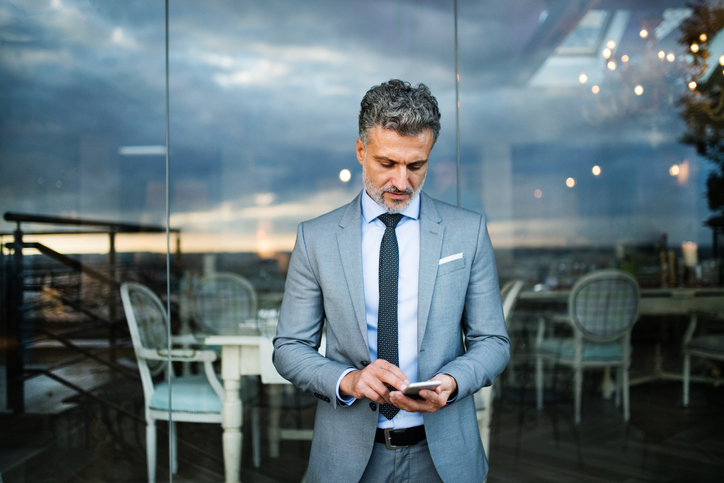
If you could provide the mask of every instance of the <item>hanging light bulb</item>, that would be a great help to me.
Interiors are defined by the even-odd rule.
[[[707,39],[707,35],[705,33],[701,33],[703,34],[700,34],[699,39],[703,42],[705,42]]]
[[[648,36],[648,31],[646,29],[642,29],[639,34],[641,38],[647,38]]]
[[[600,90],[600,89],[598,85],[593,85],[595,86],[592,86],[591,90],[593,94],[598,94]]]
[[[688,86],[690,90],[695,90],[697,86],[697,83],[695,81],[691,81],[688,85]]]
[[[629,61],[629,57],[628,55],[624,55],[621,57],[621,61],[625,63]]]
[[[658,52],[658,56],[660,59],[664,59],[665,57],[665,53],[664,51],[660,51]]]
[[[581,73],[579,76],[579,81],[581,84],[585,84],[587,82],[588,78],[586,74],[585,73]]]
[[[641,85],[637,85],[634,89],[635,94],[639,96],[643,94],[644,90],[642,86]]]
[[[670,62],[674,62],[675,58],[675,54],[671,53],[669,53],[666,58]]]
[[[697,53],[699,50],[699,45],[696,43],[692,43],[690,48],[692,52]]]
[[[615,41],[611,40],[610,39],[607,43],[607,47],[610,49],[614,49],[616,45]]]
[[[615,61],[612,60],[607,63],[607,67],[612,71],[616,69],[616,65]]]
[[[603,50],[602,54],[605,59],[609,59],[611,56],[611,50],[607,48]]]

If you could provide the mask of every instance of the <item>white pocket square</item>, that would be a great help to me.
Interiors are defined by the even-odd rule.
[[[439,260],[439,265],[440,265],[459,259],[463,258],[463,252],[445,257]]]

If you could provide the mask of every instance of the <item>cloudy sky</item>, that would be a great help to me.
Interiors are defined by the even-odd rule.
[[[709,165],[677,141],[683,130],[675,102],[685,88],[682,51],[675,40],[685,1],[632,2],[636,9],[621,9],[622,2],[586,2],[515,1],[459,1],[460,127],[463,205],[487,213],[493,238],[501,246],[586,245],[652,241],[666,231],[672,240],[710,242],[710,233],[700,225],[709,215],[702,195]],[[359,102],[368,88],[392,77],[426,83],[440,101],[443,129],[432,156],[427,192],[454,202],[449,168],[455,160],[455,46],[453,2],[427,1],[170,1],[171,223],[183,229],[187,250],[291,249],[296,224],[347,202],[361,189],[361,170],[354,156]],[[164,3],[158,1],[39,0],[0,0],[0,204],[2,210],[163,224],[165,213],[165,158],[147,147],[130,156],[134,148],[165,145]],[[599,50],[614,39],[613,57],[620,66],[610,72]],[[639,36],[643,24],[660,26],[646,40]],[[351,171],[351,180],[344,184],[338,177],[343,168]],[[675,54],[673,63],[657,58],[658,51]],[[683,167],[679,176],[668,174],[673,164]],[[632,92],[637,83],[645,89],[640,97]],[[594,164],[602,168],[599,177],[592,174]]]

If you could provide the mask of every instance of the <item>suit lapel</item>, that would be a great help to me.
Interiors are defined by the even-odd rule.
[[[420,253],[418,299],[418,352],[421,345],[425,331],[430,310],[433,292],[435,284],[441,251],[442,242],[445,228],[431,198],[421,192],[420,233]]]
[[[367,330],[366,315],[364,303],[364,285],[361,246],[361,192],[348,206],[339,224],[340,228],[337,232],[337,242],[343,269],[352,305],[363,340],[367,343]]]

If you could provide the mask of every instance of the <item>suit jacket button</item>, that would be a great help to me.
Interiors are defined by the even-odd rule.
[[[370,404],[369,405],[372,411],[376,411],[377,410],[377,406],[374,402],[370,402]]]

